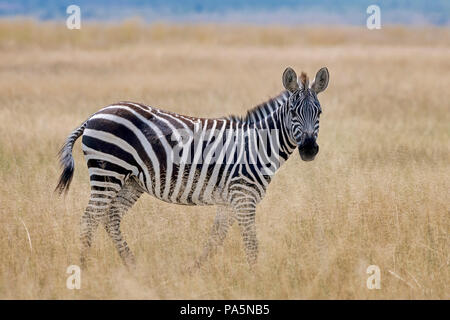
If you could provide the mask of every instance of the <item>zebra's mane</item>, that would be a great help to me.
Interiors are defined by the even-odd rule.
[[[284,104],[290,95],[289,91],[286,90],[281,92],[278,96],[269,99],[269,100],[259,104],[256,106],[248,110],[245,116],[231,115],[226,118],[232,121],[240,123],[248,123],[252,124],[262,119],[266,116],[270,114]]]

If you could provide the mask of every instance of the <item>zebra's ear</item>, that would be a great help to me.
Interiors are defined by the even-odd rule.
[[[288,67],[283,73],[282,79],[284,87],[289,91],[292,92],[294,92],[299,89],[299,85],[297,80],[297,76],[295,72],[292,68]]]
[[[327,68],[323,66],[317,73],[314,80],[311,85],[311,90],[312,90],[317,94],[323,91],[327,88],[329,80],[329,73]]]

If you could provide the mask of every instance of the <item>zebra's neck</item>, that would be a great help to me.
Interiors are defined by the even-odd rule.
[[[284,101],[284,103],[269,114],[262,118],[255,124],[250,119],[241,124],[248,129],[248,137],[245,148],[247,152],[248,161],[262,173],[266,178],[267,182],[270,182],[272,176],[290,156],[296,148],[296,143],[290,132],[290,124],[287,101]]]
[[[291,94],[289,91],[285,90],[275,97],[269,99],[269,100],[262,103],[248,110],[246,115],[244,117],[233,115],[227,117],[227,119],[231,120],[234,122],[242,123],[255,124],[259,122],[284,105],[287,100]]]

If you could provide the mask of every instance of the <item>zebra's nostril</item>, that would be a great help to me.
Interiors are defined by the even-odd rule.
[[[303,141],[299,146],[299,148],[304,149],[309,149],[313,148],[318,145],[317,144],[315,138],[310,136],[307,136],[307,137],[303,139]]]
[[[319,147],[316,142],[314,138],[308,138],[304,140],[304,142],[300,145],[299,146],[299,152],[302,159],[302,160],[306,161],[310,161],[314,159],[317,154],[319,150]]]

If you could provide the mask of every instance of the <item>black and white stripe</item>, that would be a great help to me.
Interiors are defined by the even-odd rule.
[[[76,139],[82,135],[82,147],[89,170],[91,189],[91,198],[81,221],[82,259],[83,264],[96,227],[102,222],[114,242],[125,264],[133,264],[134,258],[120,231],[120,222],[124,214],[138,199],[145,192],[165,202],[186,205],[216,205],[220,206],[211,235],[198,264],[211,254],[224,239],[229,225],[236,220],[241,228],[249,263],[256,262],[257,246],[255,223],[255,208],[263,197],[273,174],[287,159],[299,143],[299,135],[313,127],[317,137],[319,104],[314,93],[307,90],[283,91],[279,96],[250,110],[244,118],[234,116],[212,119],[190,117],[168,112],[137,103],[121,102],[105,107],[93,115],[70,135],[60,153],[60,160],[64,170],[57,187],[58,192],[67,190],[73,175],[74,165],[71,150]]]

